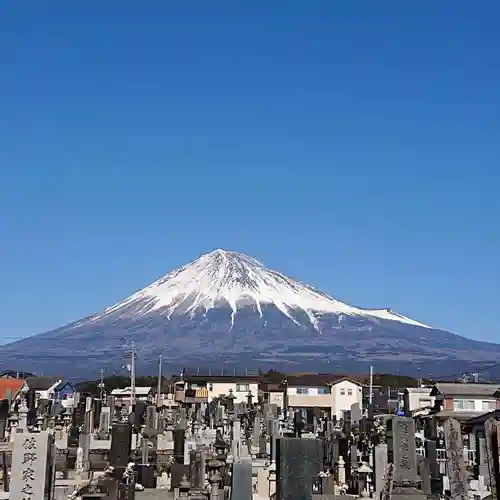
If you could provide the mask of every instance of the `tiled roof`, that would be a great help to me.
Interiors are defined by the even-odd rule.
[[[464,383],[436,383],[430,395],[442,394],[446,396],[488,396],[492,397],[499,390],[499,386],[495,384],[486,384]]]
[[[7,394],[9,387],[11,390],[12,398],[14,398],[25,384],[25,381],[21,379],[0,379],[0,400],[3,400],[7,398]]]
[[[50,377],[46,376],[38,377],[35,376],[26,378],[26,382],[29,388],[34,390],[45,391],[49,389],[57,383],[61,381],[61,377]]]

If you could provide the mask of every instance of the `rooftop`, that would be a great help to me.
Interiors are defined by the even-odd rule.
[[[7,398],[8,389],[11,389],[11,394],[13,399],[25,385],[25,381],[21,379],[0,379],[0,400],[3,400]]]
[[[463,396],[465,395],[470,396],[488,396],[492,397],[500,388],[498,385],[494,384],[456,383],[436,383],[431,391],[430,395],[435,395],[440,394],[454,396],[452,395]]]

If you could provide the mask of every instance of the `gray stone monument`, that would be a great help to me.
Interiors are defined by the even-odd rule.
[[[468,500],[468,489],[467,476],[464,459],[460,424],[454,419],[451,418],[445,421],[444,426],[445,440],[447,459],[447,474],[449,478],[451,495],[452,500]]]
[[[252,463],[248,461],[246,462],[236,462],[233,464],[232,473],[231,500],[252,500],[253,487],[252,472]]]
[[[388,421],[388,461],[394,465],[394,473],[392,497],[396,497],[411,496],[411,498],[425,497],[424,493],[418,489],[417,463],[416,454],[415,429],[415,423],[412,418],[402,417],[394,417]]]
[[[14,439],[14,444],[11,473],[10,494],[9,498],[12,500],[19,500],[27,498],[31,500],[43,500],[50,497],[50,492],[52,476],[52,467],[47,464],[52,464],[53,448],[53,439],[51,434],[46,431],[35,433],[18,433]]]
[[[277,438],[276,469],[277,482],[276,487],[276,500],[312,500],[312,486],[323,466],[323,440],[315,439],[289,438]]]
[[[359,421],[361,420],[362,414],[361,408],[359,403],[355,403],[351,405],[351,418],[352,424],[357,425],[359,425]]]
[[[374,490],[377,494],[376,496],[378,499],[384,487],[384,479],[386,472],[388,460],[387,457],[387,444],[379,444],[374,447]]]
[[[498,461],[498,443],[499,441],[497,421],[491,417],[484,423],[485,431],[485,438],[484,442],[485,446],[485,460],[487,465],[489,484],[492,494],[493,499],[497,499],[497,475],[498,465],[494,462]],[[480,438],[479,447],[482,444]],[[483,460],[481,456],[479,460]],[[494,450],[496,446],[497,450]]]

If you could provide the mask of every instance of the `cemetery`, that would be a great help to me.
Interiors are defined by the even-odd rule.
[[[242,395],[242,384],[233,390],[230,379],[222,380],[220,374],[216,380],[230,389],[225,394],[218,388],[213,398],[207,388],[193,389],[181,380],[165,388],[159,384],[156,392],[132,386],[108,393],[101,387],[99,397],[75,392],[67,404],[47,399],[21,379],[3,395],[0,417],[0,496],[12,500],[168,499],[223,500],[327,500],[339,497],[389,499],[443,498],[484,500],[497,499],[500,476],[500,410],[483,411],[471,418],[443,408],[451,405],[437,396],[431,408],[382,413],[370,397],[368,404],[357,402],[340,412],[325,410],[327,392],[317,391],[321,406],[308,408],[309,420],[296,395],[302,391],[290,391],[288,379],[280,384],[282,397],[267,403],[256,385]],[[480,388],[478,383],[474,388],[463,387],[459,390],[476,392],[484,399],[486,393],[496,393],[496,386]],[[432,389],[412,392],[435,394],[456,389],[437,385]]]

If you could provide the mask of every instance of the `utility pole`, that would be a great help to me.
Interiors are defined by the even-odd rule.
[[[369,404],[372,405],[373,399],[373,366],[370,366],[370,370],[369,387]]]
[[[160,355],[159,360],[158,376],[157,389],[157,407],[159,408],[161,405],[161,400],[162,380],[162,355]]]
[[[135,406],[136,402],[136,369],[135,365],[136,359],[136,354],[135,341],[132,341],[131,358],[131,369],[130,373],[131,385],[131,398],[130,396],[131,412]]]
[[[100,382],[98,386],[99,388],[100,400],[103,401],[104,401],[104,370],[102,367],[100,370]]]

